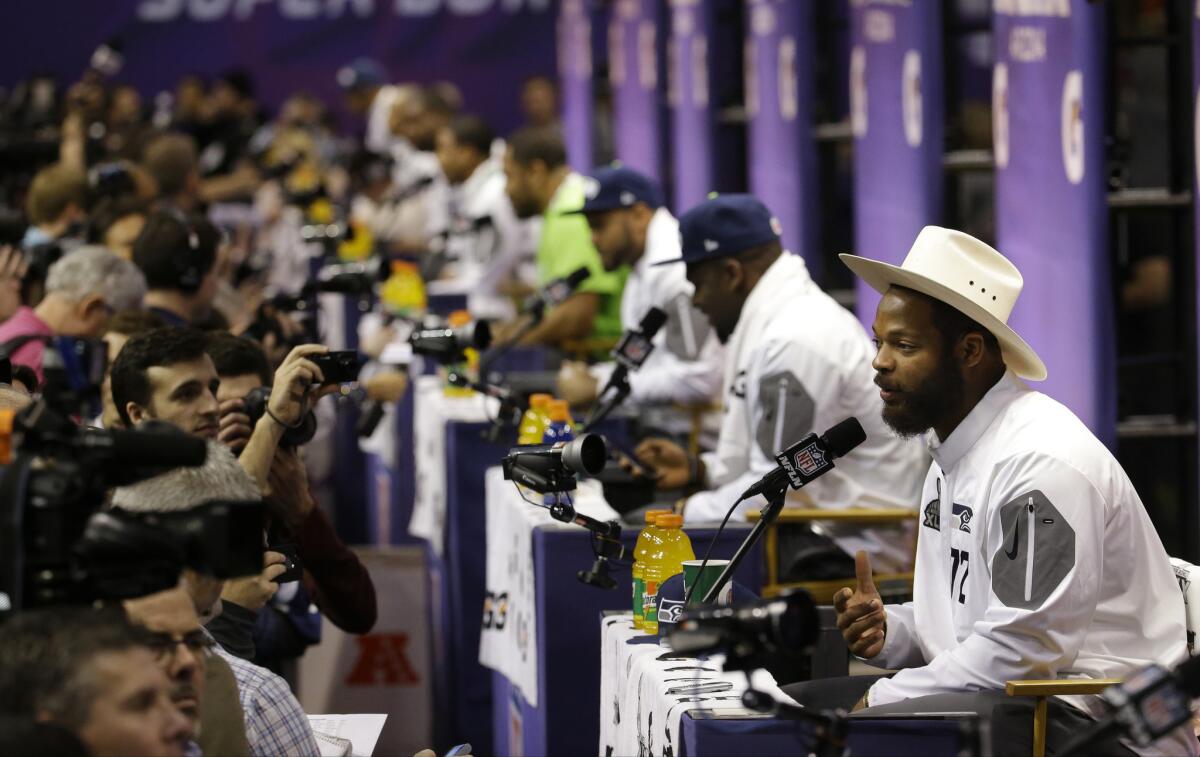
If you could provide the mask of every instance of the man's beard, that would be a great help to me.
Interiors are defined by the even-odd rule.
[[[513,206],[514,212],[519,219],[525,220],[542,215],[542,209],[535,200],[523,198],[515,199],[510,196],[510,200]]]
[[[916,388],[896,390],[885,382],[883,386],[887,389],[900,392],[900,402],[892,405],[885,404],[882,411],[882,419],[901,438],[910,438],[922,434],[934,426],[937,420],[948,408],[959,405],[965,392],[965,382],[950,356],[944,355],[935,371]]]

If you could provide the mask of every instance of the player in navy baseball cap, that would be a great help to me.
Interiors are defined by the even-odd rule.
[[[646,246],[649,227],[657,211],[663,204],[661,191],[654,181],[634,170],[621,166],[598,168],[584,180],[585,203],[576,213],[585,215],[592,233],[592,239],[606,270],[613,271],[624,265],[632,265],[637,262]]]
[[[738,322],[743,305],[758,280],[783,251],[780,237],[781,229],[779,222],[761,201],[748,194],[715,195],[683,214],[679,220],[682,257],[656,263],[662,265],[681,262],[687,264],[687,277],[695,289],[693,304],[708,318],[722,343],[728,340]]]
[[[804,490],[806,498],[818,507],[872,506],[915,507],[927,465],[920,441],[905,441],[888,432],[878,409],[872,361],[875,352],[861,322],[813,282],[801,257],[784,251],[780,225],[761,201],[744,193],[715,196],[684,213],[679,220],[681,253],[673,262],[685,264],[687,280],[694,286],[693,304],[706,316],[724,347],[721,423],[715,451],[696,457],[671,439],[645,438],[634,450],[643,467],[651,470],[658,490],[685,489],[696,492],[676,504],[688,523],[722,520],[742,491],[775,466],[775,455],[794,441],[853,415],[867,428],[867,441],[840,460],[835,479],[823,478]],[[865,549],[873,563],[887,561],[890,569],[908,565],[910,537],[903,530],[874,531],[817,535],[781,552],[788,574],[812,580],[819,576],[849,575],[855,569],[851,552]],[[733,517],[760,504],[751,498],[738,505]]]
[[[682,266],[659,268],[654,263],[680,258],[679,223],[662,203],[662,193],[656,181],[630,168],[613,166],[598,169],[584,180],[584,203],[579,211],[587,220],[592,240],[604,268],[610,272],[629,269],[620,302],[621,323],[624,330],[636,329],[653,308],[668,315],[665,326],[654,339],[657,348],[640,370],[629,377],[630,404],[671,403],[710,405],[719,389],[722,362],[719,347],[705,318],[691,304],[692,290]],[[610,362],[591,367],[565,360],[560,368],[557,395],[580,407],[595,402],[598,393],[612,378],[615,364]]]

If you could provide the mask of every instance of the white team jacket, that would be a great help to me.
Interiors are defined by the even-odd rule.
[[[449,187],[443,198],[445,205],[430,217],[434,236],[444,239],[445,249],[451,261],[445,274],[454,279],[453,288],[468,295],[468,309],[478,317],[504,318],[513,316],[511,302],[497,293],[499,284],[523,263],[532,263],[536,238],[528,223],[517,218],[505,190],[506,180],[500,160],[489,157],[462,184]]]
[[[888,606],[885,648],[873,662],[887,668],[908,668],[871,687],[870,704],[884,704],[924,695],[1003,688],[1007,679],[1121,677],[1146,664],[1176,665],[1186,654],[1184,604],[1165,550],[1133,486],[1113,456],[1065,406],[1028,388],[1010,373],[998,382],[942,444],[931,433],[929,445],[933,460],[924,485],[913,603]],[[1195,754],[1195,738],[1159,745],[1170,754]],[[1094,697],[1070,697],[1071,704],[1099,712]]]
[[[899,440],[882,421],[882,408],[870,363],[875,351],[859,321],[812,282],[801,257],[785,253],[767,270],[745,302],[739,321],[727,345],[723,394],[724,412],[716,451],[704,455],[711,490],[693,495],[686,504],[685,519],[689,522],[720,520],[744,489],[777,466],[773,455],[812,431],[819,433],[850,416],[858,418],[866,433],[866,441],[838,462],[833,470],[788,497],[790,503],[836,509],[852,507],[916,507],[926,458],[919,442]],[[911,543],[896,538],[893,528],[830,532],[841,548],[851,553],[864,548],[884,570],[909,565]],[[760,496],[739,505],[739,513],[764,505]]]
[[[640,369],[629,376],[631,402],[656,402],[705,403],[717,397],[722,375],[723,351],[706,319],[691,307],[693,288],[686,278],[686,266],[681,263],[661,266],[653,265],[661,261],[677,259],[681,256],[681,243],[677,221],[665,207],[657,209],[648,227],[645,252],[630,271],[623,291],[620,310],[622,325],[625,330],[636,328],[650,307],[659,307],[667,313],[668,319],[653,340],[655,348]],[[615,363],[596,364],[590,371],[601,387],[607,383],[615,367]]]

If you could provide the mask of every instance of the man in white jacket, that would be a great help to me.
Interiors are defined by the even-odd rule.
[[[510,298],[503,295],[501,284],[517,277],[522,262],[532,269],[534,245],[532,229],[526,228],[530,222],[518,220],[505,190],[506,182],[501,158],[496,157],[497,147],[503,156],[503,143],[497,144],[491,128],[478,116],[466,115],[457,117],[437,131],[436,156],[449,186],[445,206],[438,212],[442,227],[436,230],[432,247],[440,253],[444,262],[439,282],[430,282],[430,291],[466,293],[469,311],[477,318],[504,319],[516,316]]]
[[[593,243],[607,272],[629,265],[630,271],[622,295],[620,309],[621,323],[626,331],[636,328],[651,308],[662,309],[668,318],[653,340],[655,348],[638,371],[629,374],[629,403],[674,402],[686,404],[708,404],[716,397],[720,386],[722,350],[706,319],[691,304],[693,289],[681,266],[658,266],[658,262],[678,260],[681,254],[678,222],[663,204],[661,190],[651,179],[629,168],[617,166],[598,169],[586,181],[584,206],[577,212],[587,217]],[[558,376],[558,395],[574,405],[591,404],[610,379],[616,364],[608,361],[588,368],[584,363],[566,361]]]
[[[869,559],[858,555],[859,587],[843,589],[835,598],[839,625],[853,653],[884,668],[902,668],[891,678],[864,677],[810,682],[787,689],[803,705],[863,709],[872,714],[973,710],[991,718],[996,754],[1029,754],[1032,703],[1004,696],[1007,680],[1053,678],[1122,678],[1151,662],[1170,667],[1186,657],[1184,605],[1164,548],[1132,484],[1115,459],[1068,408],[1024,385],[1020,379],[1041,380],[1047,375],[1043,362],[1006,323],[1024,282],[1018,270],[995,250],[964,233],[928,226],[919,235],[901,268],[845,254],[841,259],[883,296],[874,319],[876,378],[887,423],[903,435],[925,434],[933,460],[925,480],[913,602],[884,607],[871,581]],[[1051,700],[1047,750],[1051,753],[1101,712],[1094,696]],[[1197,754],[1196,739],[1183,729],[1145,753]],[[1112,740],[1092,753],[1128,753]]]
[[[839,461],[836,468],[798,492],[789,492],[788,503],[836,509],[855,507],[916,507],[924,458],[919,444],[901,439],[886,428],[880,416],[872,382],[870,341],[855,317],[821,290],[809,277],[803,259],[782,250],[778,222],[757,198],[733,193],[710,199],[681,216],[682,261],[695,291],[692,303],[706,316],[726,348],[723,381],[724,412],[716,450],[692,460],[680,446],[663,439],[647,439],[635,449],[638,457],[657,472],[659,488],[702,488],[679,504],[687,522],[721,521],[743,491],[777,465],[774,455],[810,432],[822,432],[846,418],[857,417],[868,439]],[[851,554],[862,548],[883,564],[899,570],[911,561],[911,538],[898,529],[828,530],[839,549]],[[760,495],[738,505],[737,514],[763,506]],[[851,559],[832,550],[844,565]]]

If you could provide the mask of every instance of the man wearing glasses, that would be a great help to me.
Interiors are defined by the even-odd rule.
[[[192,599],[183,586],[124,602],[125,613],[131,622],[149,632],[147,639],[157,662],[172,683],[171,700],[192,723],[200,751],[204,754],[221,755],[248,755],[249,751],[237,687],[232,671],[224,660],[209,653],[214,643],[201,627]]]

